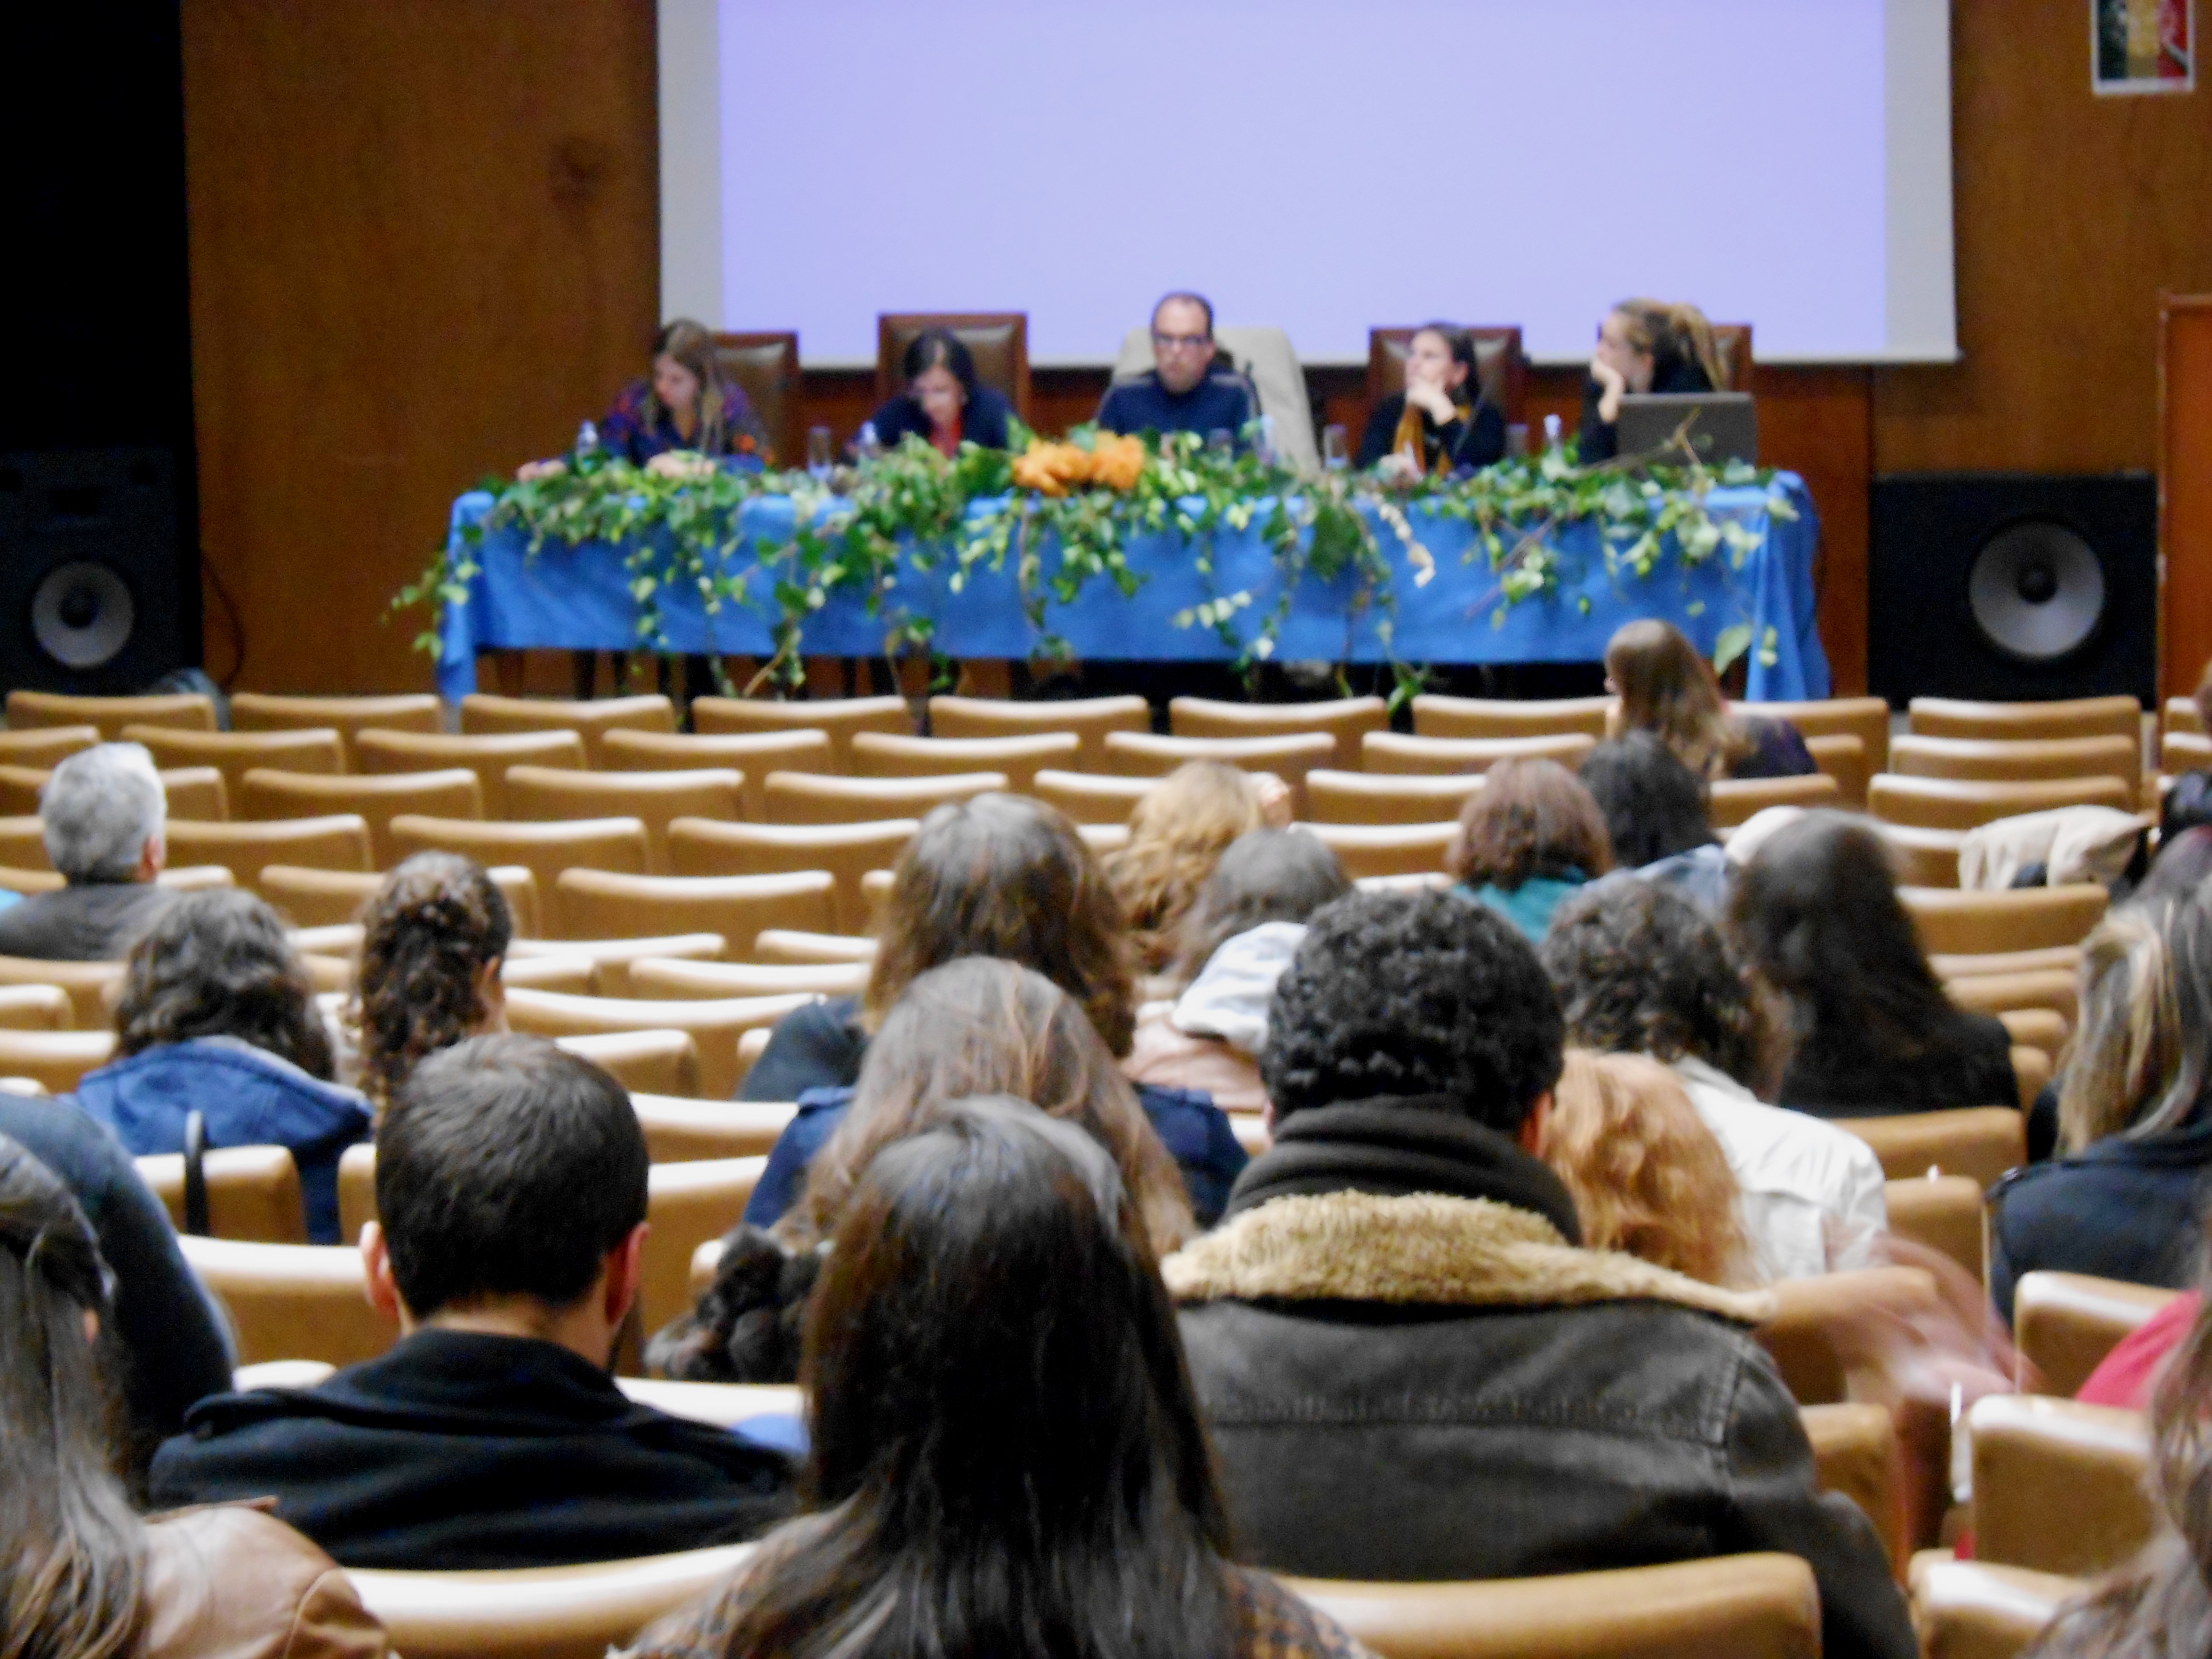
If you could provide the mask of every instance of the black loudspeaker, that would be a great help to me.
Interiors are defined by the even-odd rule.
[[[0,689],[25,688],[83,695],[137,693],[191,660],[185,650],[173,459],[165,449],[119,448],[0,454]]]
[[[1899,705],[1918,695],[1995,701],[2039,701],[2123,693],[2148,702],[2154,697],[2158,614],[2156,486],[2149,473],[2083,476],[1962,473],[1887,476],[1875,482],[1869,592],[1869,690]]]

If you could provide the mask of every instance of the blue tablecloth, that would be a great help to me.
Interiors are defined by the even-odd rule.
[[[1579,523],[1555,532],[1565,576],[1558,597],[1516,605],[1496,624],[1497,580],[1486,559],[1466,560],[1474,536],[1468,525],[1419,507],[1409,514],[1417,538],[1435,560],[1434,579],[1418,587],[1398,536],[1383,527],[1379,541],[1392,562],[1396,610],[1392,648],[1385,649],[1374,606],[1352,616],[1352,583],[1305,580],[1296,594],[1275,653],[1278,659],[1423,663],[1597,661],[1613,629],[1633,617],[1666,617],[1709,653],[1725,627],[1748,620],[1774,659],[1752,651],[1746,695],[1753,701],[1826,697],[1830,675],[1817,630],[1812,568],[1818,521],[1801,480],[1784,474],[1778,483],[1798,516],[1772,515],[1762,489],[1716,490],[1708,507],[1744,523],[1759,540],[1738,569],[1723,552],[1687,574],[1670,550],[1650,578],[1607,574],[1594,526]],[[486,647],[636,648],[635,616],[619,548],[550,541],[526,557],[526,535],[511,527],[484,532],[465,603],[446,607],[439,664],[440,690],[450,699],[475,690],[475,654]],[[1200,574],[1188,541],[1175,532],[1131,538],[1127,562],[1148,579],[1133,597],[1095,580],[1069,605],[1048,606],[1047,623],[1082,659],[1229,660],[1237,653],[1209,626],[1176,626],[1175,616],[1210,598],[1249,589],[1255,601],[1234,620],[1248,641],[1279,595],[1279,580],[1256,522],[1249,531],[1217,535],[1212,578]],[[759,497],[745,504],[728,574],[744,581],[746,599],[707,618],[696,593],[665,590],[660,605],[668,641],[677,652],[764,655],[771,650],[771,575],[750,549],[788,541],[793,509],[788,497]],[[935,619],[936,648],[954,658],[1028,658],[1038,641],[1023,611],[1010,561],[1006,571],[975,570],[962,592],[951,592],[945,569],[902,572],[890,601]],[[885,625],[859,595],[839,594],[806,623],[802,639],[808,653],[864,657],[881,652]],[[454,502],[451,532],[458,556],[464,526],[483,521],[492,498],[474,491]]]

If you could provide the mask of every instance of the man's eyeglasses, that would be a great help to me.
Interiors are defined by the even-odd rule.
[[[1181,350],[1194,351],[1210,348],[1212,343],[1210,336],[1164,334],[1155,331],[1152,337],[1156,351]]]

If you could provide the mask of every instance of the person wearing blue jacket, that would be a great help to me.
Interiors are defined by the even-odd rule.
[[[73,1103],[110,1129],[133,1156],[181,1152],[190,1113],[202,1114],[209,1147],[279,1145],[291,1151],[299,1169],[310,1242],[339,1243],[336,1170],[345,1148],[370,1137],[374,1117],[364,1097],[334,1082],[332,1043],[315,1003],[313,984],[293,951],[276,913],[252,894],[228,888],[185,895],[169,906],[130,952],[117,1009],[118,1060],[82,1079]]]

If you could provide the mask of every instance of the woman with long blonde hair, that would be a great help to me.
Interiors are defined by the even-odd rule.
[[[1711,665],[1678,628],[1658,618],[1642,618],[1623,624],[1610,638],[1605,653],[1606,687],[1620,700],[1611,735],[1646,730],[1660,739],[1692,773],[1707,781],[1810,775],[1818,769],[1802,736],[1790,721],[1731,713]]]
[[[1614,459],[1618,452],[1617,424],[1623,398],[1631,393],[1684,394],[1716,390],[1725,378],[1711,323],[1695,305],[1639,298],[1620,301],[1602,319],[1585,390],[1578,453],[1583,465]]]
[[[1287,798],[1279,782],[1270,790],[1263,781],[1222,763],[1201,760],[1184,764],[1145,793],[1131,817],[1129,842],[1107,860],[1108,877],[1131,932],[1142,972],[1165,973],[1176,955],[1179,925],[1229,845],[1245,834],[1264,827],[1283,827],[1288,823]]]

